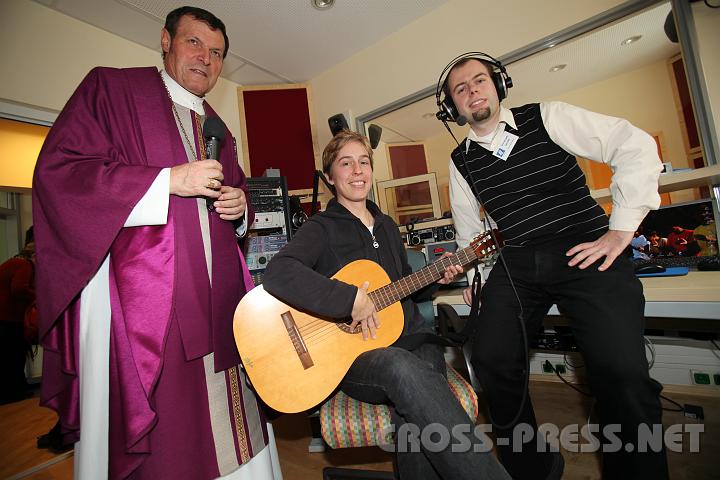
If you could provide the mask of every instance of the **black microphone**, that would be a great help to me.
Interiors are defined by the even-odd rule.
[[[458,126],[463,126],[467,124],[468,123],[468,119],[464,116],[462,115],[458,115],[456,122]]]
[[[220,146],[225,136],[225,125],[219,117],[209,117],[204,121],[203,128],[203,133],[205,141],[205,146],[206,158],[208,159],[219,160]],[[209,211],[215,211],[214,203],[215,199],[209,197],[206,201],[207,207]]]

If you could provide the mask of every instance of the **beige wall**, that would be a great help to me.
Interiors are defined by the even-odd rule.
[[[435,84],[442,68],[456,55],[471,50],[482,50],[495,56],[500,56],[561,30],[622,3],[622,0],[511,0],[500,2],[480,2],[476,0],[452,0],[442,6],[311,80],[316,126],[326,125],[328,116],[349,110],[359,116]],[[320,127],[318,131],[318,144],[321,149],[330,139],[330,129]]]
[[[87,72],[95,66],[121,67],[162,65],[160,53],[84,23],[29,0],[2,0],[0,20],[0,62],[3,66],[0,84],[0,99],[35,107],[59,111]],[[238,84],[220,78],[214,90],[208,96],[208,101],[225,121],[233,134],[239,138],[240,132],[236,90]],[[162,25],[158,23],[158,39]]]
[[[670,76],[666,61],[661,61],[558,96],[547,100],[559,100],[591,110],[613,116],[627,119],[637,127],[651,134],[661,134],[663,141],[662,145],[664,160],[672,163],[674,168],[688,168],[688,163],[683,144],[678,115],[673,97]]]
[[[685,151],[678,112],[672,89],[670,72],[666,61],[661,61],[556,97],[551,100],[563,101],[606,114],[627,119],[637,127],[651,134],[660,136],[663,161],[671,163],[674,169],[691,167]],[[671,203],[678,203],[697,199],[695,189],[670,192]]]

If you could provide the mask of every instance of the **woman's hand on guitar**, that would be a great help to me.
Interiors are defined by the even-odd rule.
[[[457,275],[461,274],[464,270],[460,264],[447,266],[446,268],[443,277],[436,282],[440,284],[446,285],[452,282]],[[453,253],[447,252],[442,255],[441,259],[453,256]]]
[[[376,329],[380,327],[380,323],[375,306],[370,298],[367,294],[367,290],[369,286],[369,282],[364,282],[362,286],[358,288],[351,315],[353,320],[350,325],[350,329],[354,331],[357,326],[360,325],[364,341],[368,339],[368,335],[373,338],[376,338]]]

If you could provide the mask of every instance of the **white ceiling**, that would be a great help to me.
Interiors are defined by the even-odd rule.
[[[669,58],[679,52],[679,46],[670,42],[665,35],[663,28],[665,19],[671,8],[669,3],[663,3],[632,16],[579,37],[507,66],[508,71],[515,85],[504,105],[509,107],[549,98]],[[437,109],[434,93],[432,96],[372,120],[383,128],[382,140],[387,143],[397,143],[423,140],[445,132],[443,125],[433,116]],[[635,35],[642,35],[640,41],[621,47],[622,41]],[[458,128],[451,124],[459,139],[464,136],[468,127]],[[551,73],[550,68],[559,64],[567,64],[563,70]]]
[[[443,4],[448,0],[337,0],[335,5],[327,10],[318,10],[307,0],[196,0],[191,4],[211,11],[225,23],[230,43],[230,50],[223,69],[223,77],[244,85],[305,82],[371,45]],[[187,0],[34,0],[60,12],[160,52],[159,38],[166,14],[173,9],[188,4]]]

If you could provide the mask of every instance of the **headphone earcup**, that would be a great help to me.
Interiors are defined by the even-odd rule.
[[[502,74],[495,69],[492,73],[492,79],[498,95],[499,100],[501,101],[507,97],[508,91],[508,87]]]
[[[446,95],[440,104],[440,114],[444,116],[445,120],[453,122],[456,122],[457,116],[458,116],[457,109],[452,99],[449,95]]]

